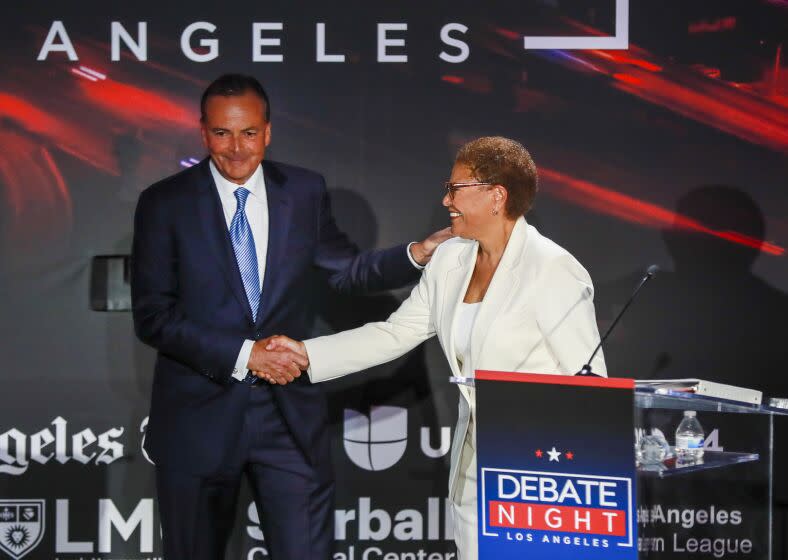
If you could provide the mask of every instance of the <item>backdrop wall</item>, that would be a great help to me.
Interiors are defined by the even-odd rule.
[[[41,520],[32,522],[27,544],[2,524],[0,558],[27,552],[27,558],[155,558],[161,554],[151,466],[142,452],[154,353],[134,338],[130,313],[90,310],[91,263],[94,256],[129,254],[134,204],[142,188],[204,157],[198,134],[199,96],[211,79],[229,70],[255,74],[271,96],[273,136],[269,157],[322,171],[327,178],[339,224],[364,249],[416,239],[448,223],[441,200],[456,148],[480,135],[504,135],[522,141],[532,153],[541,172],[540,194],[528,221],[574,254],[588,269],[595,283],[599,329],[607,327],[647,265],[656,262],[666,271],[644,292],[605,350],[611,375],[638,377],[698,377],[758,388],[773,396],[788,396],[786,328],[788,276],[787,108],[784,45],[788,8],[779,0],[648,2],[623,0],[425,3],[313,2],[168,3],[141,0],[121,6],[91,1],[16,4],[0,21],[0,298],[2,341],[0,413],[0,511],[23,500],[42,500]],[[458,398],[437,343],[431,341],[393,364],[328,385],[338,481],[337,558],[394,559],[423,551],[450,559],[453,547],[446,517],[447,452]],[[347,300],[326,292],[318,334],[386,317],[404,296],[404,292]],[[228,558],[266,558],[259,527],[246,493]],[[552,40],[546,49],[525,49],[524,36],[584,36],[596,42],[570,51],[563,40]]]

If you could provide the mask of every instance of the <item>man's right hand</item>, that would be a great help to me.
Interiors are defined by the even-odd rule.
[[[435,251],[440,244],[448,239],[454,237],[450,226],[435,232],[420,242],[414,243],[409,246],[409,250],[413,259],[421,266],[426,266],[431,259]]]
[[[301,370],[308,367],[308,360],[301,354],[279,346],[276,351],[267,350],[266,348],[273,337],[268,338],[259,340],[254,343],[247,366],[254,374],[273,383],[285,384],[291,382],[301,375]]]

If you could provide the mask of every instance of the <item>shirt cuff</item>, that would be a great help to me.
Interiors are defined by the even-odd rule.
[[[412,242],[407,245],[407,246],[406,250],[408,258],[413,266],[419,270],[423,270],[425,267],[416,262],[411,253],[411,246],[417,242]]]
[[[245,340],[241,348],[232,373],[232,377],[243,382],[246,377],[248,370],[247,366],[255,341],[251,340]]]

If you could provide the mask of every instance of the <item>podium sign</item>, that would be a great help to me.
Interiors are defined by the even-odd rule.
[[[481,560],[534,558],[599,560],[637,559],[637,534],[633,416],[634,380],[478,371],[476,375],[479,553]]]

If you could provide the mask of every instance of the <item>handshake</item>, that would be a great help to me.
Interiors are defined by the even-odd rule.
[[[300,376],[302,371],[309,367],[309,360],[305,345],[301,342],[282,335],[277,335],[255,342],[248,362],[247,367],[253,375],[270,383],[284,385],[293,381]]]

